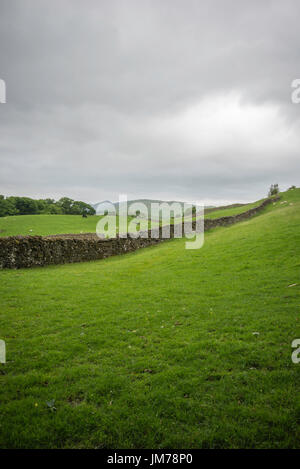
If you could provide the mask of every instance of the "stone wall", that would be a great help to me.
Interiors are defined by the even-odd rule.
[[[222,217],[215,219],[205,219],[205,231],[214,227],[219,226],[225,226],[245,220],[252,217],[260,212],[270,203],[274,203],[280,199],[280,196],[279,196],[266,199],[258,206],[236,215],[232,216]]]
[[[129,235],[127,238],[105,239],[99,239],[95,233],[79,234],[69,234],[46,236],[20,236],[4,237],[0,238],[0,268],[7,268],[16,269],[20,268],[56,264],[70,263],[101,259],[112,256],[134,251],[140,248],[156,244],[162,241],[162,228],[156,231],[157,237],[154,239],[149,231],[147,238],[135,238]],[[245,212],[234,216],[224,217],[216,219],[205,219],[204,227],[205,231],[214,227],[221,226],[226,226],[249,218],[255,215],[263,209],[266,205],[279,199],[278,198],[267,199],[260,205]],[[170,233],[171,239],[174,235],[174,225],[170,225]],[[193,222],[193,229],[195,229],[195,222]]]

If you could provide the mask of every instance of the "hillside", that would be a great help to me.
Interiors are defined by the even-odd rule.
[[[102,216],[97,215],[84,218],[80,215],[48,215],[23,215],[0,217],[0,237],[20,235],[44,235],[70,233],[82,233],[95,232],[97,223]],[[225,207],[215,208],[213,212],[208,212],[204,217],[211,218],[216,218],[224,216],[229,216],[244,212],[260,204],[262,200],[250,204],[246,204],[238,207]],[[128,217],[129,222],[134,217]],[[171,223],[174,223],[174,219],[171,219]],[[175,218],[175,223],[178,222]]]
[[[178,239],[126,255],[93,262],[14,271],[0,271],[0,335],[7,343],[7,364],[0,375],[1,407],[0,447],[29,448],[245,448],[299,448],[300,427],[299,422],[300,411],[299,392],[300,366],[291,362],[291,342],[300,336],[299,310],[300,266],[300,189],[281,194],[281,201],[269,206],[258,216],[227,228],[217,228],[206,233],[203,249],[193,251],[184,249],[184,239]]]
[[[255,202],[247,204],[242,204],[238,206],[217,207],[213,209],[213,211],[207,210],[209,211],[205,211],[205,217],[208,218],[213,219],[222,217],[227,216],[231,216],[239,214],[251,209],[252,208],[256,207],[262,203],[264,199],[262,199]]]

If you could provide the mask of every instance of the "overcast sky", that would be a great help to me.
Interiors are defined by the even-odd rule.
[[[291,81],[300,77],[300,1],[183,0],[0,0],[0,78],[5,80],[7,88],[7,103],[0,106],[0,193],[7,195],[20,195],[57,198],[64,196],[91,202],[107,199],[116,201],[120,192],[131,198],[158,198],[210,203],[225,203],[256,200],[266,195],[270,183],[278,183],[283,190],[293,184],[300,186],[300,106],[291,102]]]

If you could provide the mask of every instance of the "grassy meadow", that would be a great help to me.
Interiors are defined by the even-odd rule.
[[[7,363],[0,366],[0,448],[300,448],[300,364],[293,364],[291,342],[300,336],[300,189],[281,193],[281,201],[270,205],[260,214],[248,220],[226,228],[220,227],[205,233],[205,244],[200,250],[185,250],[185,239],[173,240],[129,254],[92,262],[30,269],[0,271],[0,338],[6,341]],[[34,215],[31,219],[0,220],[2,229],[11,234],[30,229],[40,230],[37,234],[49,234],[50,225],[41,227],[43,216]],[[57,232],[92,230],[93,219],[59,215],[62,220]]]
[[[89,216],[85,219],[80,215],[52,215],[46,214],[44,215],[25,215],[9,216],[0,218],[0,236],[33,235],[45,235],[69,233],[80,233],[95,232],[97,223],[103,216]]]
[[[261,199],[261,200],[238,207],[234,207],[222,208],[218,209],[206,214],[205,217],[208,218],[213,219],[222,217],[227,216],[233,216],[239,214],[256,207],[262,203],[264,199]]]

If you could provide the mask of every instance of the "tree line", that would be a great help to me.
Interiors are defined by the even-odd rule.
[[[82,216],[93,215],[96,213],[94,208],[90,205],[81,201],[76,201],[67,197],[63,197],[56,201],[53,199],[48,198],[44,199],[34,199],[27,197],[21,197],[13,196],[5,197],[4,195],[0,195],[0,217],[15,215],[42,214],[59,214],[82,215]]]

